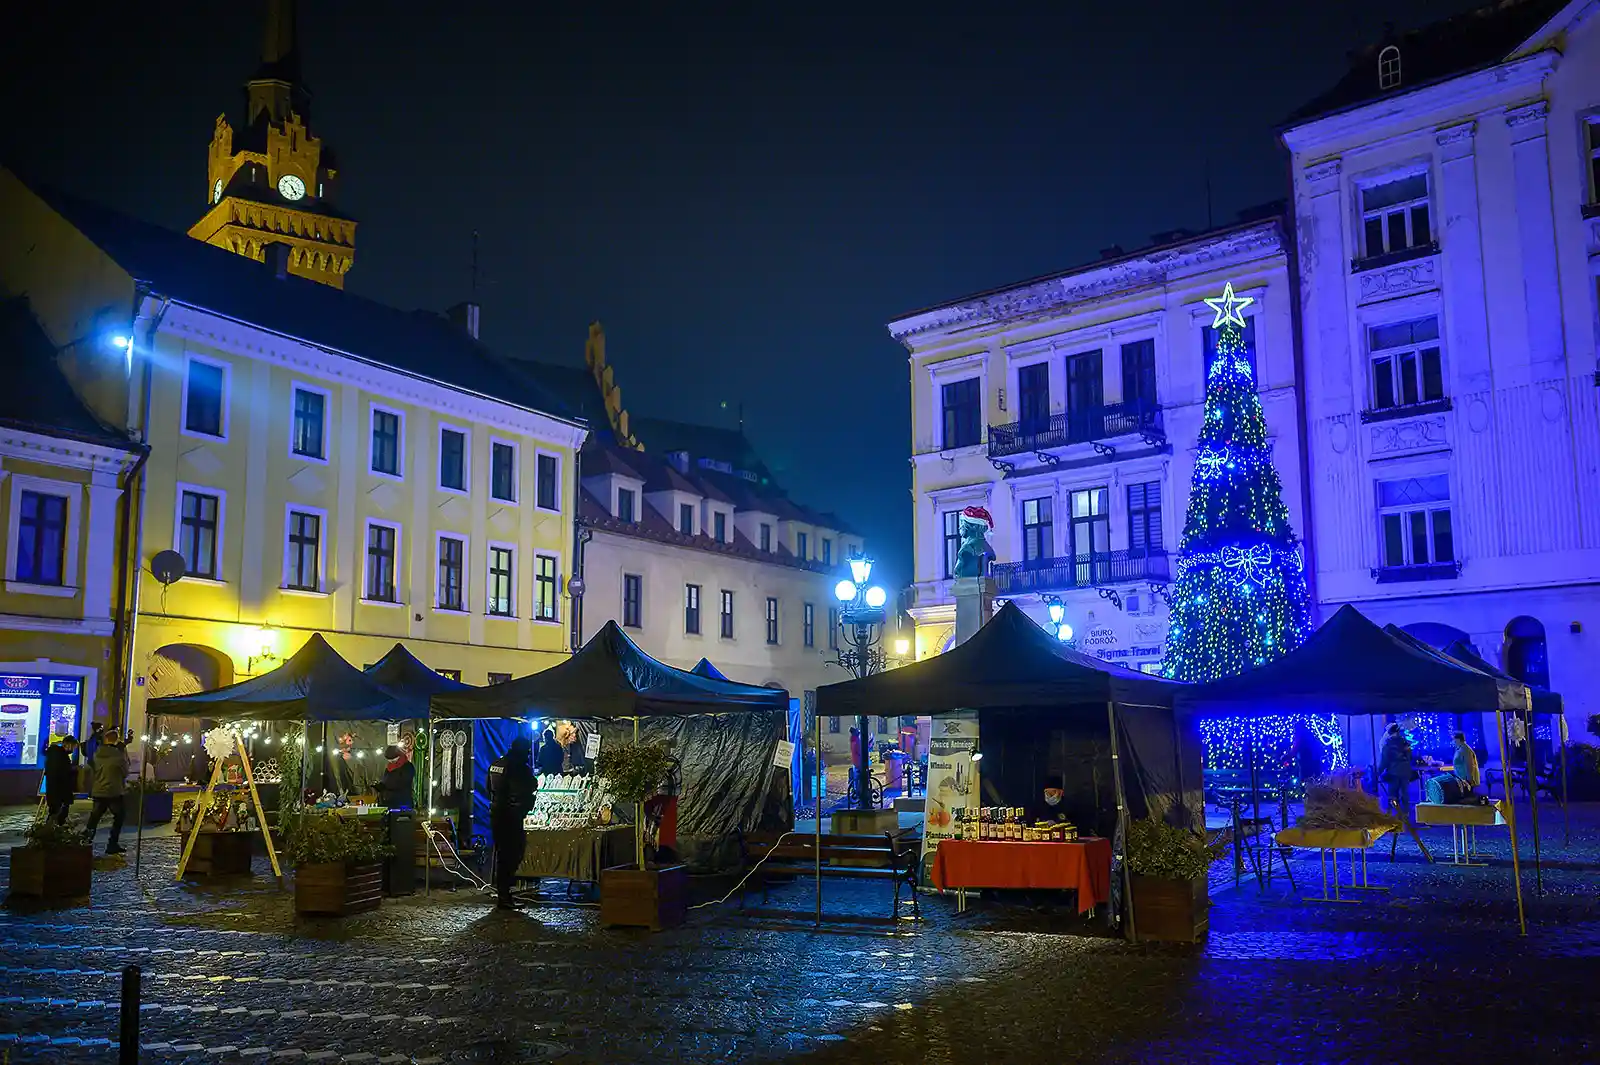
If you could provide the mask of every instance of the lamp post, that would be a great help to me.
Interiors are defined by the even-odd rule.
[[[887,594],[882,587],[869,584],[873,561],[863,555],[849,559],[850,577],[839,581],[834,591],[841,605],[839,620],[842,637],[837,655],[837,662],[859,679],[882,671],[885,665],[885,653],[881,646],[886,615]],[[872,809],[867,753],[868,735],[868,719],[863,715],[857,718],[856,726],[858,738],[856,755],[857,805],[858,809]]]
[[[1070,646],[1074,635],[1072,627],[1064,621],[1064,605],[1058,597],[1052,595],[1044,597],[1050,622],[1059,641]]]

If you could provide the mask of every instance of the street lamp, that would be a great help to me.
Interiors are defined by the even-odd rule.
[[[851,578],[839,580],[834,593],[841,604],[839,623],[842,637],[836,661],[859,679],[884,670],[886,657],[881,645],[886,615],[887,592],[880,586],[869,585],[873,560],[859,555],[849,560]],[[858,738],[856,756],[857,806],[861,809],[872,809],[867,757],[868,719],[863,715],[857,718],[856,727]]]
[[[1057,596],[1044,596],[1050,623],[1054,628],[1057,639],[1064,644],[1070,644],[1074,634],[1071,625],[1064,621],[1064,604]]]

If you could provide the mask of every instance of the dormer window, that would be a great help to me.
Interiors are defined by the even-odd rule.
[[[728,543],[727,528],[727,514],[717,510],[713,514],[713,538],[718,543]]]
[[[625,488],[617,488],[617,501],[616,516],[621,522],[632,523],[636,520],[635,513],[635,494],[633,490]]]
[[[1381,49],[1378,58],[1378,77],[1380,90],[1385,91],[1400,87],[1401,82],[1401,57],[1398,47],[1391,45]]]
[[[694,525],[695,509],[693,505],[688,503],[681,503],[679,507],[678,527],[681,534],[685,536],[694,536]]]

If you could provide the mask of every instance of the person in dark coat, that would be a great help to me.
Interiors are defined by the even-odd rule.
[[[86,828],[92,837],[104,813],[110,811],[112,818],[110,837],[106,852],[107,856],[121,853],[125,850],[120,844],[120,835],[125,819],[125,797],[128,766],[126,747],[131,735],[123,737],[107,730],[102,736],[91,765],[92,782],[90,791],[93,804]]]
[[[48,819],[58,824],[65,825],[76,792],[77,772],[75,757],[78,745],[75,737],[68,735],[46,749],[44,772]]]
[[[1377,776],[1394,802],[1400,817],[1409,824],[1409,784],[1415,778],[1412,743],[1398,721],[1388,724],[1380,749]]]
[[[545,729],[538,749],[536,761],[538,774],[560,774],[563,769],[565,753],[556,738],[553,729]]]
[[[377,786],[377,803],[389,809],[409,809],[414,807],[415,766],[398,745],[390,745],[385,752],[387,763],[385,772]]]
[[[1063,805],[1064,797],[1063,780],[1058,776],[1052,776],[1046,780],[1042,791],[1040,804],[1030,808],[1028,812],[1035,823],[1063,823],[1068,820]]]
[[[490,823],[495,847],[497,903],[500,908],[512,908],[515,904],[511,891],[517,869],[522,862],[526,841],[524,820],[533,807],[537,783],[531,763],[532,743],[527,736],[518,735],[505,756],[492,763],[488,771],[487,788],[490,806]]]

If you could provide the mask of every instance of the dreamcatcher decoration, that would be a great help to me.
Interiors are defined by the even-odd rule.
[[[438,742],[438,757],[440,769],[440,789],[441,795],[450,795],[453,791],[453,750],[455,743],[455,734],[448,730],[444,730],[440,735]]]
[[[456,756],[454,766],[454,790],[459,793],[464,787],[464,772],[467,755],[468,735],[464,730],[455,732]]]

